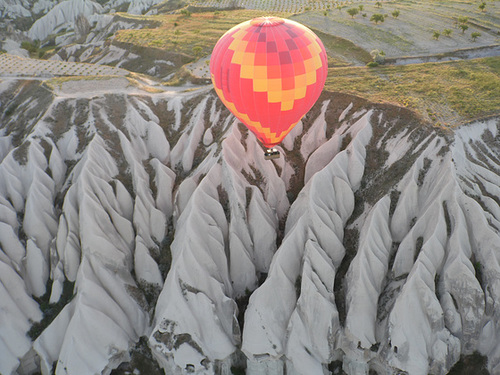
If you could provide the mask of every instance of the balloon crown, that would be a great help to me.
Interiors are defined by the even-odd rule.
[[[275,26],[285,23],[284,19],[278,17],[268,16],[266,17],[260,17],[252,19],[250,23],[251,23],[252,26],[267,27],[271,26]]]

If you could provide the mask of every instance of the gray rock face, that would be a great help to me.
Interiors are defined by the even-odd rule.
[[[500,265],[500,176],[499,123],[496,119],[470,124],[447,134],[421,124],[405,109],[368,103],[357,98],[326,92],[282,144],[282,158],[267,162],[255,137],[233,118],[208,87],[186,92],[147,92],[103,78],[89,91],[87,82],[69,82],[49,93],[39,81],[0,80],[0,305],[2,328],[0,332],[0,374],[30,373],[34,368],[45,374],[71,374],[107,373],[133,359],[136,343],[147,338],[153,359],[169,374],[231,374],[231,367],[246,367],[249,374],[328,374],[339,359],[346,374],[391,373],[446,374],[461,355],[478,351],[487,357],[490,373],[500,372]]]
[[[89,0],[67,0],[58,4],[34,23],[28,32],[29,37],[34,40],[43,40],[53,33],[59,28],[70,26],[73,28],[80,17],[91,18],[104,10],[99,3]]]

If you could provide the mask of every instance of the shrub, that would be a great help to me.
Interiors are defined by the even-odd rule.
[[[347,10],[347,13],[353,18],[355,18],[353,17],[359,13],[359,12],[358,8],[351,8]]]
[[[64,307],[66,305],[74,298],[74,288],[75,282],[71,282],[66,279],[63,283],[63,290],[58,302],[50,304],[50,297],[53,281],[49,279],[46,286],[46,293],[42,296],[38,298],[34,298],[39,305],[43,315],[42,321],[33,323],[27,335],[34,341],[43,331],[54,320]]]
[[[472,40],[475,41],[476,41],[477,38],[481,36],[481,33],[479,32],[472,32],[471,35]]]
[[[378,23],[379,22],[384,22],[385,18],[383,14],[376,13],[371,16],[370,21],[374,21],[377,25]]]
[[[385,55],[384,51],[376,49],[370,52],[370,54],[372,57],[374,62],[375,62],[378,64],[383,64],[385,61]]]
[[[396,18],[400,15],[400,11],[399,10],[395,10],[391,13],[394,18]]]
[[[200,46],[196,46],[192,48],[193,51],[196,57],[199,57],[201,54],[203,50],[204,49]]]
[[[23,41],[21,44],[21,48],[25,49],[26,50],[31,53],[35,53],[38,50],[40,42],[38,41],[33,42],[27,41]]]

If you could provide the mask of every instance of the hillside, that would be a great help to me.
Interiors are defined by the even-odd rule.
[[[362,4],[366,13],[379,11],[374,2],[346,3],[339,11],[331,1],[267,1],[263,11],[256,1],[88,1],[77,4],[92,6],[93,12],[74,12],[77,1],[0,0],[0,12],[13,29],[26,21],[25,33],[4,29],[8,53],[0,53],[0,375],[161,374],[251,375],[500,374],[500,63],[497,32],[500,17],[497,2],[488,2],[484,13],[471,1],[421,1],[382,2],[380,11],[388,13],[397,5],[402,14],[377,25],[358,14],[352,20],[345,10]],[[211,48],[225,29],[265,11],[292,18],[312,26],[322,38],[329,53],[329,77],[321,98],[278,147],[283,157],[266,161],[259,141],[221,104],[205,74]],[[475,43],[455,28],[450,40],[427,33],[434,21],[441,30],[467,10],[471,12],[467,25],[483,34]],[[384,36],[387,63],[370,68],[371,33]],[[29,29],[49,31],[45,40],[28,39]],[[406,33],[407,48],[390,41]],[[236,4],[247,9],[228,9]]]
[[[296,368],[299,374],[310,368],[331,367],[341,359],[348,374],[397,368],[414,373],[446,373],[461,355],[479,351],[488,357],[488,367],[493,374],[499,360],[497,356],[498,250],[498,120],[477,123],[447,134],[418,123],[407,109],[373,104],[353,97],[327,92],[283,145],[284,158],[274,162],[265,161],[255,138],[233,120],[208,87],[198,91],[147,93],[127,84],[104,80],[89,87],[84,81],[64,81],[51,91],[36,81],[4,81],[2,87],[2,159],[0,163],[2,207],[2,308],[15,330],[2,333],[2,373],[26,372],[38,359],[45,374],[56,362],[56,373],[100,372],[130,361],[129,352],[141,337],[148,337],[155,358],[163,368],[223,373],[222,368],[247,366],[249,373],[261,373],[265,368]],[[240,348],[249,360],[241,362]]]

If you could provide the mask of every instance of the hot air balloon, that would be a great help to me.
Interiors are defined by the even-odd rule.
[[[296,22],[276,17],[260,17],[242,23],[227,31],[220,39],[214,48],[210,63],[211,78],[216,92],[225,105],[248,129],[254,133],[267,150],[265,154],[266,159],[279,158],[279,152],[274,149],[309,110],[317,100],[324,86],[327,74],[327,56],[321,40],[308,28]]]

